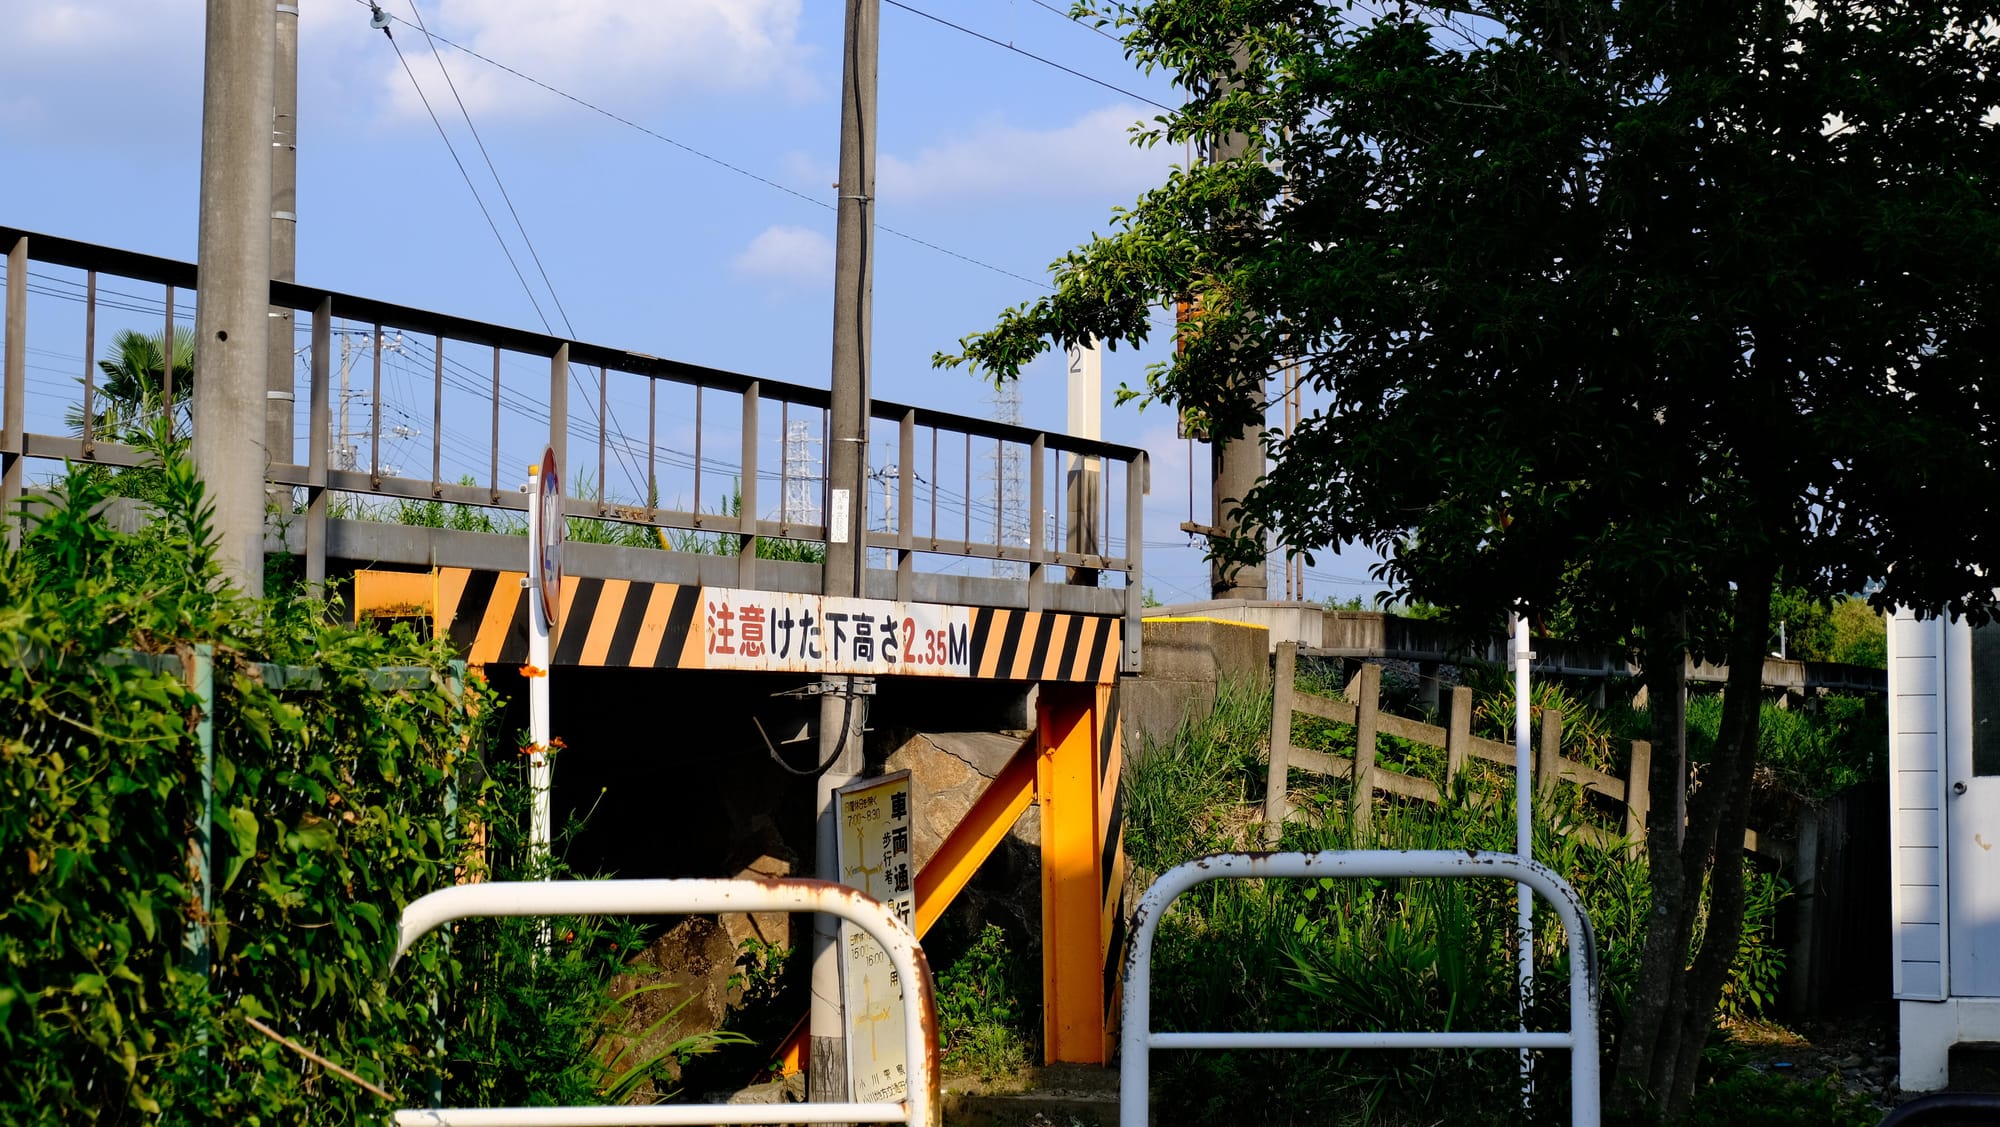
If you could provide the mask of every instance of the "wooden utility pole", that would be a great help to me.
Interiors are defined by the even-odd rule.
[[[822,593],[829,596],[866,597],[867,444],[870,408],[869,369],[871,334],[879,0],[846,0],[843,64],[828,464],[829,500],[825,517],[827,536]],[[825,769],[817,780],[816,876],[839,882],[836,791],[857,777],[863,766],[862,741],[869,679],[845,676],[823,679],[818,742]],[[820,913],[814,917],[808,1069],[811,1098],[816,1101],[846,1101],[850,1094],[841,1000],[838,920]]]
[[[270,140],[273,103],[274,24],[271,0],[207,0],[199,218],[193,457],[215,507],[218,560],[224,579],[250,596],[262,596],[266,453],[264,393],[268,388],[271,170]]]
[[[273,94],[270,145],[271,182],[270,199],[270,278],[287,282],[296,281],[296,204],[298,36],[299,10],[294,0],[276,0],[274,11]],[[295,415],[294,312],[290,307],[274,305],[269,308],[268,385],[266,396],[266,451],[272,462],[289,463],[295,459]]]

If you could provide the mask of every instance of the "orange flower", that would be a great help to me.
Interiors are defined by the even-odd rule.
[[[546,670],[531,664],[525,664],[520,667],[520,674],[525,678],[531,678],[545,677],[548,675]]]

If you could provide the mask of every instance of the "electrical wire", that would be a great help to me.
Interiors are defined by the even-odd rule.
[[[888,5],[932,21],[995,46],[1005,49],[1129,98],[1135,99],[1171,113],[1175,108],[1138,93],[1120,87],[1031,52],[917,8],[897,0],[882,0]]]
[[[682,151],[693,157],[742,176],[829,212],[837,210],[834,204],[692,146],[534,77],[439,34],[427,33],[433,39],[585,109]],[[883,233],[976,267],[1044,289],[1054,289],[1048,283],[949,248],[909,232],[878,223],[876,228]],[[410,22],[385,11],[388,20],[414,27]],[[375,0],[355,0],[359,5],[373,7]]]
[[[1102,27],[1084,23],[1079,19],[1043,0],[1030,0],[1037,6],[1060,17],[1078,27],[1107,39],[1122,46],[1124,42],[1120,37],[1106,31]]]
[[[553,335],[553,328],[519,266],[464,164],[423,91],[389,27],[383,25],[381,29],[388,40],[452,158],[494,236],[521,285],[545,331]]]
[[[564,326],[566,334],[572,339],[576,338],[576,331],[539,255],[515,207],[493,160],[455,84],[449,73],[436,39],[432,37],[422,17],[415,0],[407,0],[416,19],[416,26],[430,47],[435,60],[488,169],[497,187],[554,306]],[[621,461],[620,467],[627,477],[628,485],[636,489],[636,467],[628,461]],[[592,414],[597,415],[596,405],[588,400],[588,388],[577,373],[571,372],[572,379],[585,394],[586,402]],[[598,421],[601,426],[609,423],[611,429],[618,430],[615,419],[607,420],[599,416]],[[394,39],[385,26],[382,30],[394,45]],[[380,7],[375,7],[373,11],[380,13]],[[599,488],[603,488],[604,483],[599,482]],[[604,378],[601,370],[598,378]],[[406,72],[410,69],[405,62]],[[544,317],[545,328],[548,323]],[[401,54],[398,48],[399,60]],[[412,74],[413,86],[415,80]]]

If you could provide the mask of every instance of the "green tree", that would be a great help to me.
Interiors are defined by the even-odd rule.
[[[104,380],[97,385],[91,429],[95,436],[106,441],[135,443],[148,433],[150,420],[159,416],[167,390],[163,334],[150,335],[123,329],[114,336],[109,357],[97,361]],[[175,331],[172,350],[172,401],[175,438],[186,438],[191,430],[191,396],[195,373],[193,332],[185,328]],[[80,401],[66,410],[65,423],[74,434],[83,434],[83,407]]]
[[[1369,544],[1396,594],[1489,626],[1510,605],[1564,618],[1580,634],[1638,646],[1653,701],[1676,701],[1688,651],[1724,658],[1732,667],[1716,749],[1680,820],[1688,773],[1673,707],[1655,708],[1649,870],[1652,923],[1618,1040],[1612,1097],[1627,1109],[1685,1110],[1744,914],[1741,853],[1774,591],[1794,587],[1820,599],[1881,579],[1874,600],[1986,616],[1994,595],[1978,566],[2000,539],[1994,396],[1979,394],[2000,296],[1995,109],[2000,103],[2000,5],[1909,0],[1638,2],[1634,0],[1508,0],[1446,9],[1395,3],[1378,16],[1312,0],[1156,0],[1084,4],[1119,24],[1135,61],[1171,73],[1186,103],[1136,135],[1141,144],[1242,137],[1241,156],[1177,170],[1092,241],[1054,264],[1055,289],[937,358],[1005,380],[1053,343],[1144,341],[1155,307],[1181,304],[1175,351],[1125,397],[1172,404],[1225,435],[1263,415],[1258,376],[1297,363],[1309,390],[1307,418],[1268,440],[1273,469],[1242,503],[1246,526],[1271,528],[1289,545]],[[1260,545],[1246,537],[1214,548],[1231,559],[1255,560]]]
[[[1829,660],[1886,669],[1886,624],[1882,613],[1860,598],[1849,596],[1835,605],[1830,616],[1832,643]]]

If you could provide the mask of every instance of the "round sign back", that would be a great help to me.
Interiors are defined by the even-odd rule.
[[[553,447],[546,449],[541,464],[538,483],[539,497],[539,524],[536,533],[542,602],[545,621],[551,630],[555,629],[560,603],[562,580],[562,548],[566,526],[563,508],[563,494]]]

